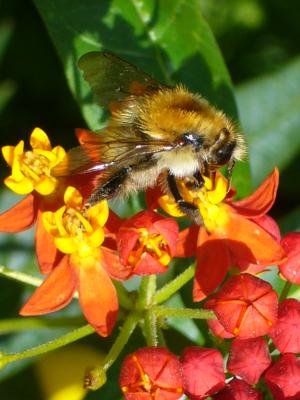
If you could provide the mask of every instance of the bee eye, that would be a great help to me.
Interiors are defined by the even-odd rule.
[[[215,154],[216,159],[216,163],[219,165],[223,165],[227,163],[230,159],[232,155],[234,149],[236,145],[236,143],[234,142],[230,142],[223,146],[218,149]]]
[[[201,147],[203,143],[203,139],[200,135],[193,133],[185,133],[181,136],[181,140],[182,140],[184,144],[189,144],[191,145],[197,150]]]

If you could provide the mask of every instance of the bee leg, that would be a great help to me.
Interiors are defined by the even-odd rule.
[[[235,165],[235,160],[231,160],[228,165],[227,170],[227,177],[228,181],[227,186],[227,194],[230,191],[231,187],[231,183],[233,170]]]
[[[204,179],[202,175],[199,170],[193,175],[195,179],[195,189],[201,189],[204,185]]]
[[[202,219],[199,211],[197,207],[190,203],[185,201],[180,194],[178,189],[177,186],[175,176],[172,174],[168,173],[167,180],[169,188],[170,191],[179,207],[181,211],[189,216],[195,223],[199,225],[202,224]]]
[[[87,201],[86,206],[92,206],[96,204],[105,199],[108,199],[113,197],[117,194],[124,182],[128,175],[132,170],[131,166],[122,168],[113,175],[102,185],[95,189],[95,190],[91,195]]]

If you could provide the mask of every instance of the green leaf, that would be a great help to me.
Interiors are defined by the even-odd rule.
[[[87,3],[77,0],[34,0],[47,28],[63,64],[70,87],[80,105],[84,116],[90,128],[94,130],[103,126],[103,113],[91,100],[90,90],[77,66],[78,59],[87,52],[104,49],[115,53],[144,70],[155,78],[165,83],[182,82],[192,90],[200,93],[231,116],[236,121],[237,113],[231,81],[221,54],[210,29],[202,14],[197,0],[165,0],[161,2],[153,0],[119,0],[107,1],[91,0]],[[249,188],[249,172],[246,162],[238,167],[234,175],[239,178],[233,183],[238,185],[240,195]]]
[[[248,139],[250,164],[253,177],[256,184],[262,181],[276,164],[281,169],[286,168],[296,156],[299,152],[300,146],[300,137],[299,133],[300,127],[300,58],[298,58],[277,72],[262,78],[256,79],[238,88],[237,93],[237,99],[243,128]]]

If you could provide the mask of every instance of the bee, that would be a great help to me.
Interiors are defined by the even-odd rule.
[[[244,150],[244,140],[231,120],[221,111],[217,109],[201,96],[190,92],[182,85],[171,87],[158,82],[136,67],[108,52],[92,52],[84,55],[79,61],[79,67],[83,72],[84,78],[90,85],[98,105],[109,108],[111,117],[106,127],[96,134],[82,129],[78,135],[80,146],[70,150],[65,159],[53,172],[58,176],[70,175],[87,177],[94,173],[93,188],[86,205],[93,205],[102,200],[123,196],[154,186],[160,174],[166,175],[165,189],[171,193],[182,211],[195,220],[195,206],[186,202],[180,195],[176,182],[177,178],[192,178],[197,188],[203,186],[203,176],[211,176],[222,166],[227,165],[230,176],[235,162],[243,158]]]

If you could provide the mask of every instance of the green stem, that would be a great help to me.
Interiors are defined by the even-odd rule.
[[[171,308],[156,306],[157,307],[153,307],[152,311],[155,313],[156,317],[174,317],[179,318],[200,319],[214,319],[215,315],[212,311],[200,309],[184,308]]]
[[[152,309],[146,311],[144,319],[143,330],[144,335],[146,340],[147,346],[157,346],[158,342],[157,321],[156,315],[155,314]]]
[[[10,279],[18,281],[22,283],[24,283],[37,287],[42,283],[42,279],[33,276],[19,271],[15,271],[3,266],[0,266],[0,275],[1,275]]]
[[[193,265],[189,267],[185,270],[185,271],[176,277],[175,279],[168,283],[159,290],[156,293],[154,297],[154,301],[157,305],[164,302],[168,299],[190,280],[193,278],[195,271],[195,266]]]
[[[129,314],[122,327],[119,335],[105,358],[103,366],[104,370],[107,371],[117,358],[127,343],[136,326],[138,321],[141,317],[139,313],[133,312],[135,313]]]
[[[84,322],[82,318],[75,317],[67,318],[47,318],[26,318],[6,319],[0,320],[0,335],[19,331],[24,331],[34,329],[52,328],[63,327],[76,327],[80,326]]]
[[[292,286],[292,283],[288,281],[286,281],[279,298],[279,302],[280,302],[284,301],[287,297],[290,290]]]
[[[107,354],[103,363],[99,366],[92,369],[87,372],[85,379],[85,387],[92,390],[96,390],[102,386],[106,381],[106,372],[116,360],[127,343],[137,324],[139,319],[141,318],[140,313],[134,312],[129,314],[123,325],[119,334],[117,338]]]
[[[134,304],[131,298],[130,297],[128,292],[121,282],[115,281],[114,280],[114,284],[116,288],[118,295],[119,302],[121,306],[122,307],[127,310],[132,310],[134,306]]]
[[[48,342],[21,352],[13,354],[8,354],[2,353],[0,360],[0,367],[4,367],[5,365],[14,361],[25,359],[40,355],[59,348],[76,341],[80,339],[93,333],[95,329],[89,325],[85,325],[66,334],[60,337]]]
[[[136,305],[136,309],[143,310],[150,307],[151,306],[156,289],[156,275],[148,275],[143,278],[140,286],[138,298]]]

